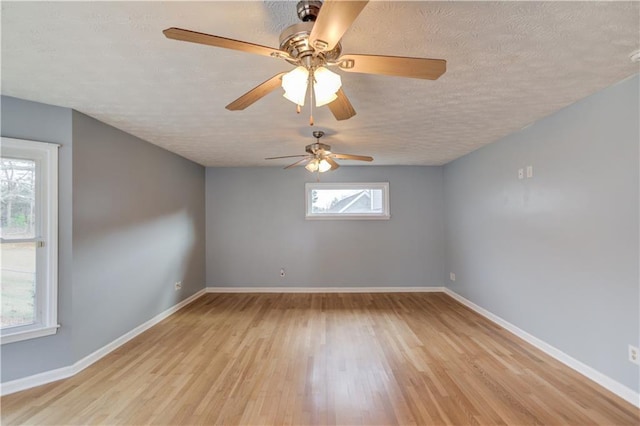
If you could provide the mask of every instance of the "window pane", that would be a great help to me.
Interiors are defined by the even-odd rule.
[[[0,273],[1,283],[1,328],[32,324],[36,319],[35,309],[36,279],[36,242],[25,242],[21,243],[1,243],[1,269]]]
[[[383,209],[382,201],[383,193],[382,189],[314,189],[312,193],[312,213],[317,214],[367,214],[382,213]]]
[[[0,182],[1,194],[0,237],[7,239],[21,239],[32,238],[36,237],[35,223],[36,207],[35,203],[36,165],[35,161],[29,160],[6,158],[1,158],[0,167]]]
[[[0,221],[0,332],[4,344],[55,334],[57,330],[57,276],[55,272],[57,263],[57,229],[58,151],[59,145],[34,141],[1,137],[2,154],[0,158],[0,188],[1,192]]]
[[[305,183],[306,209],[306,219],[328,219],[333,220],[348,219],[352,220],[371,219],[390,219],[389,204],[389,182],[357,182],[353,183],[341,182],[334,183]]]

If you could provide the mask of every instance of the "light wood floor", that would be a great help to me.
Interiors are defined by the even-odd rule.
[[[2,397],[2,424],[363,424],[455,424],[459,425],[484,424],[640,424],[639,410],[620,399],[441,293],[413,294],[207,294],[72,378]]]

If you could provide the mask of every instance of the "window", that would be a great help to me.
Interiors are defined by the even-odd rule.
[[[1,196],[0,221],[1,265],[0,269],[1,287],[1,302],[0,313],[2,344],[53,334],[57,331],[57,203],[58,145],[3,137],[0,146],[0,182]]]
[[[305,187],[306,197],[306,219],[389,219],[389,185],[387,181],[383,183],[307,183]]]

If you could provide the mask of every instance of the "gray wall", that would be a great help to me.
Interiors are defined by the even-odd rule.
[[[205,231],[204,168],[196,164],[75,111],[2,96],[2,136],[61,143],[59,170],[59,320],[61,327],[56,335],[2,345],[2,382],[9,381],[72,364],[203,288],[205,281]],[[174,291],[175,281],[183,281],[183,290]]]
[[[302,168],[287,170],[280,168],[206,168],[207,249],[207,286],[299,286],[303,287],[376,286],[442,286],[444,258],[442,167],[374,167],[350,166],[322,175],[322,182],[390,182],[391,220],[305,220],[304,182],[314,182],[316,177]],[[286,276],[281,278],[278,271],[285,267]]]
[[[72,350],[72,288],[71,284],[72,266],[72,113],[70,109],[36,103],[1,95],[1,135],[6,137],[56,143],[61,145],[59,152],[59,238],[58,312],[59,322],[62,326],[55,335],[3,345],[0,350],[1,362],[1,378],[2,382],[70,365],[74,362]]]
[[[73,284],[74,345],[77,358],[84,357],[201,289],[205,283],[205,229],[204,168],[194,163],[92,118],[73,111],[73,150]],[[183,290],[174,291],[175,281],[183,281]]]
[[[627,344],[640,345],[639,242],[639,77],[635,76],[566,108],[517,133],[446,165],[444,175],[446,210],[446,277],[450,271],[456,272],[456,281],[448,284],[452,290],[584,363],[638,392],[639,388],[639,368],[627,360]],[[517,169],[533,164],[533,179],[517,180]]]

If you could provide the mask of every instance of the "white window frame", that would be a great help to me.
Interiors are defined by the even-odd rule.
[[[57,322],[58,286],[58,148],[57,144],[1,137],[0,156],[36,161],[36,178],[37,218],[35,239],[36,243],[36,316],[34,324],[4,328],[0,330],[2,344],[15,342],[55,334],[59,326]],[[33,241],[31,239],[21,240],[6,239],[5,242]]]
[[[310,220],[386,220],[390,219],[389,187],[389,182],[359,182],[355,183],[305,183],[305,219]],[[330,190],[332,189],[338,190],[351,189],[355,190],[366,189],[381,189],[383,196],[382,204],[384,210],[380,213],[313,213],[312,208],[312,190]]]

